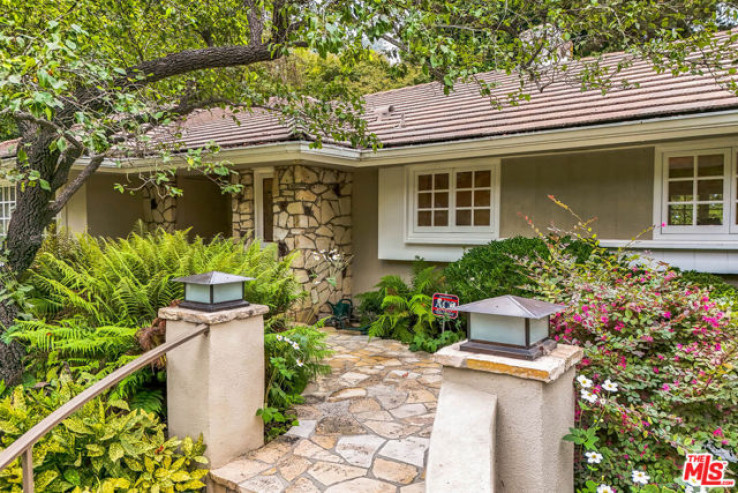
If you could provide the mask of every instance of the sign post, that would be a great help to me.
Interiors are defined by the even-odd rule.
[[[442,333],[445,333],[445,326],[446,320],[450,319],[452,320],[458,318],[458,312],[456,309],[459,305],[459,297],[456,295],[444,293],[434,293],[432,300],[432,313],[437,317],[441,317]]]

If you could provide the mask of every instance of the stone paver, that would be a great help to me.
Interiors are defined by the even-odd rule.
[[[422,493],[424,489],[424,471],[441,378],[441,369],[427,353],[412,353],[400,342],[345,334],[327,328],[328,342],[335,353],[326,363],[331,366],[331,374],[319,377],[318,381],[310,384],[303,394],[306,401],[295,409],[301,424],[265,446],[211,473],[213,480],[225,487],[228,493],[259,493],[263,491],[293,493]]]

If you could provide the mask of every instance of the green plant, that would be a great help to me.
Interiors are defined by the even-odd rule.
[[[203,455],[205,448],[201,440],[166,438],[164,425],[155,414],[139,410],[130,410],[126,402],[101,397],[90,402],[52,430],[34,446],[33,456],[36,492],[106,492],[125,491],[133,493],[199,491],[205,486],[202,480],[208,471],[200,467],[208,462]],[[53,411],[68,401],[83,389],[83,384],[72,380],[69,374],[64,374],[44,388],[33,389],[16,387],[11,394],[0,400],[0,448],[4,448]],[[0,472],[0,490],[15,493],[22,492],[22,473],[19,460]]]
[[[718,275],[690,270],[680,272],[680,281],[687,285],[694,285],[705,288],[709,288],[712,298],[724,298],[734,300],[738,299],[738,288],[730,284]]]
[[[413,265],[412,283],[408,285],[398,276],[391,275],[383,277],[377,285],[378,290],[372,294],[363,294],[366,305],[375,304],[381,297],[380,312],[371,323],[368,334],[373,337],[389,337],[408,343],[412,341],[415,334],[422,334],[433,335],[440,329],[432,311],[432,294],[443,290],[445,281],[443,271],[418,259]]]
[[[292,425],[297,425],[297,417],[289,411],[296,404],[303,402],[301,394],[309,382],[321,374],[330,373],[330,367],[321,362],[332,353],[325,341],[326,334],[317,329],[322,326],[322,322],[315,326],[300,326],[278,333],[267,333],[265,337],[266,377],[265,406],[259,412],[266,425],[267,438],[272,438],[284,432]]]
[[[527,237],[517,236],[470,249],[458,260],[448,265],[444,272],[449,290],[460,297],[461,303],[467,303],[487,298],[510,294],[522,296],[531,296],[530,292],[526,287],[528,283],[528,273],[519,260],[532,259],[542,256],[546,257],[548,253],[544,239],[537,237]],[[579,259],[585,259],[591,252],[591,247],[584,241],[569,241],[566,246],[567,252],[571,253]]]
[[[284,312],[299,295],[299,289],[290,269],[291,257],[277,261],[273,247],[264,248],[257,242],[250,243],[219,238],[206,242],[199,238],[189,240],[185,231],[169,233],[160,230],[154,233],[135,233],[122,240],[106,240],[83,235],[77,241],[61,240],[51,234],[26,280],[33,288],[29,302],[34,319],[18,321],[6,336],[21,342],[28,348],[30,369],[41,381],[52,367],[68,366],[76,374],[90,374],[102,378],[143,352],[135,335],[143,327],[150,325],[159,309],[182,297],[182,285],[170,281],[172,277],[217,270],[254,277],[246,286],[245,295],[248,300],[270,306],[271,326],[284,325]],[[164,375],[162,369],[148,367],[125,379],[116,390],[117,397],[129,399],[132,406],[162,412]]]
[[[435,353],[438,349],[462,340],[466,335],[462,332],[451,330],[447,330],[435,338],[425,334],[416,334],[413,338],[413,340],[409,347],[410,351],[424,351],[430,353]]]
[[[618,491],[669,491],[685,488],[678,478],[686,452],[734,451],[738,444],[738,363],[738,330],[726,303],[712,297],[709,290],[684,281],[675,270],[652,265],[648,260],[624,251],[610,251],[599,246],[586,223],[580,220],[574,236],[590,245],[593,254],[582,260],[568,250],[569,238],[549,235],[545,240],[549,255],[525,261],[522,266],[530,272],[531,291],[549,301],[564,304],[567,308],[552,318],[552,331],[559,342],[580,345],[584,351],[578,382],[580,398],[577,404],[577,426],[567,438],[577,445],[576,480],[578,491],[594,493],[601,485],[611,486]],[[729,473],[735,475],[738,471],[734,462]]]
[[[533,257],[547,254],[544,242],[538,238],[515,237],[498,241],[494,241],[482,246],[471,248],[458,260],[448,265],[445,270],[446,277],[450,292],[459,296],[462,303],[466,303],[506,294],[524,295],[529,294],[524,287],[529,282],[525,271],[518,261],[519,258]]]

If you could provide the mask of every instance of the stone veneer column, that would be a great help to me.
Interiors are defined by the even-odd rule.
[[[174,231],[176,227],[176,219],[177,203],[176,198],[168,195],[160,196],[155,185],[146,184],[142,190],[143,200],[143,221],[147,229],[151,231],[161,228],[170,233]]]
[[[234,196],[232,200],[232,234],[234,238],[239,239],[246,237],[250,238],[254,238],[255,222],[254,185],[254,176],[252,170],[241,170],[236,181],[243,186],[242,192]]]
[[[334,248],[343,255],[353,255],[351,203],[352,199],[352,173],[333,169],[295,165],[275,168],[276,188],[274,198],[274,239],[279,242],[281,254],[297,251],[298,255],[293,265],[297,277],[309,294],[299,311],[303,315],[308,316],[313,308],[317,308],[320,315],[327,315],[330,311],[327,306],[316,306],[328,301],[334,302],[351,293],[351,279],[350,268],[336,278],[335,289],[325,279],[327,273],[314,254],[319,251],[329,251]]]
[[[583,358],[580,347],[559,344],[550,354],[531,361],[461,351],[458,343],[441,349],[434,358],[443,366],[443,380],[430,445],[426,483],[426,493],[443,493],[453,491],[473,491],[492,493],[550,492],[564,493],[573,492],[573,444],[562,439],[574,425],[575,399],[573,384],[575,365]]]

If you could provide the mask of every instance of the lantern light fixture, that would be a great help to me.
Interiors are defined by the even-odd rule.
[[[456,309],[460,312],[468,313],[468,341],[460,345],[460,349],[464,351],[491,354],[520,359],[533,360],[548,353],[556,347],[556,342],[550,338],[549,325],[550,315],[562,311],[564,306],[533,299],[529,299],[511,295],[506,295],[461,305]]]
[[[180,303],[180,307],[209,312],[249,306],[249,302],[244,300],[245,292],[245,282],[254,280],[254,278],[214,271],[172,279],[173,281],[183,283],[185,287],[184,300]]]

